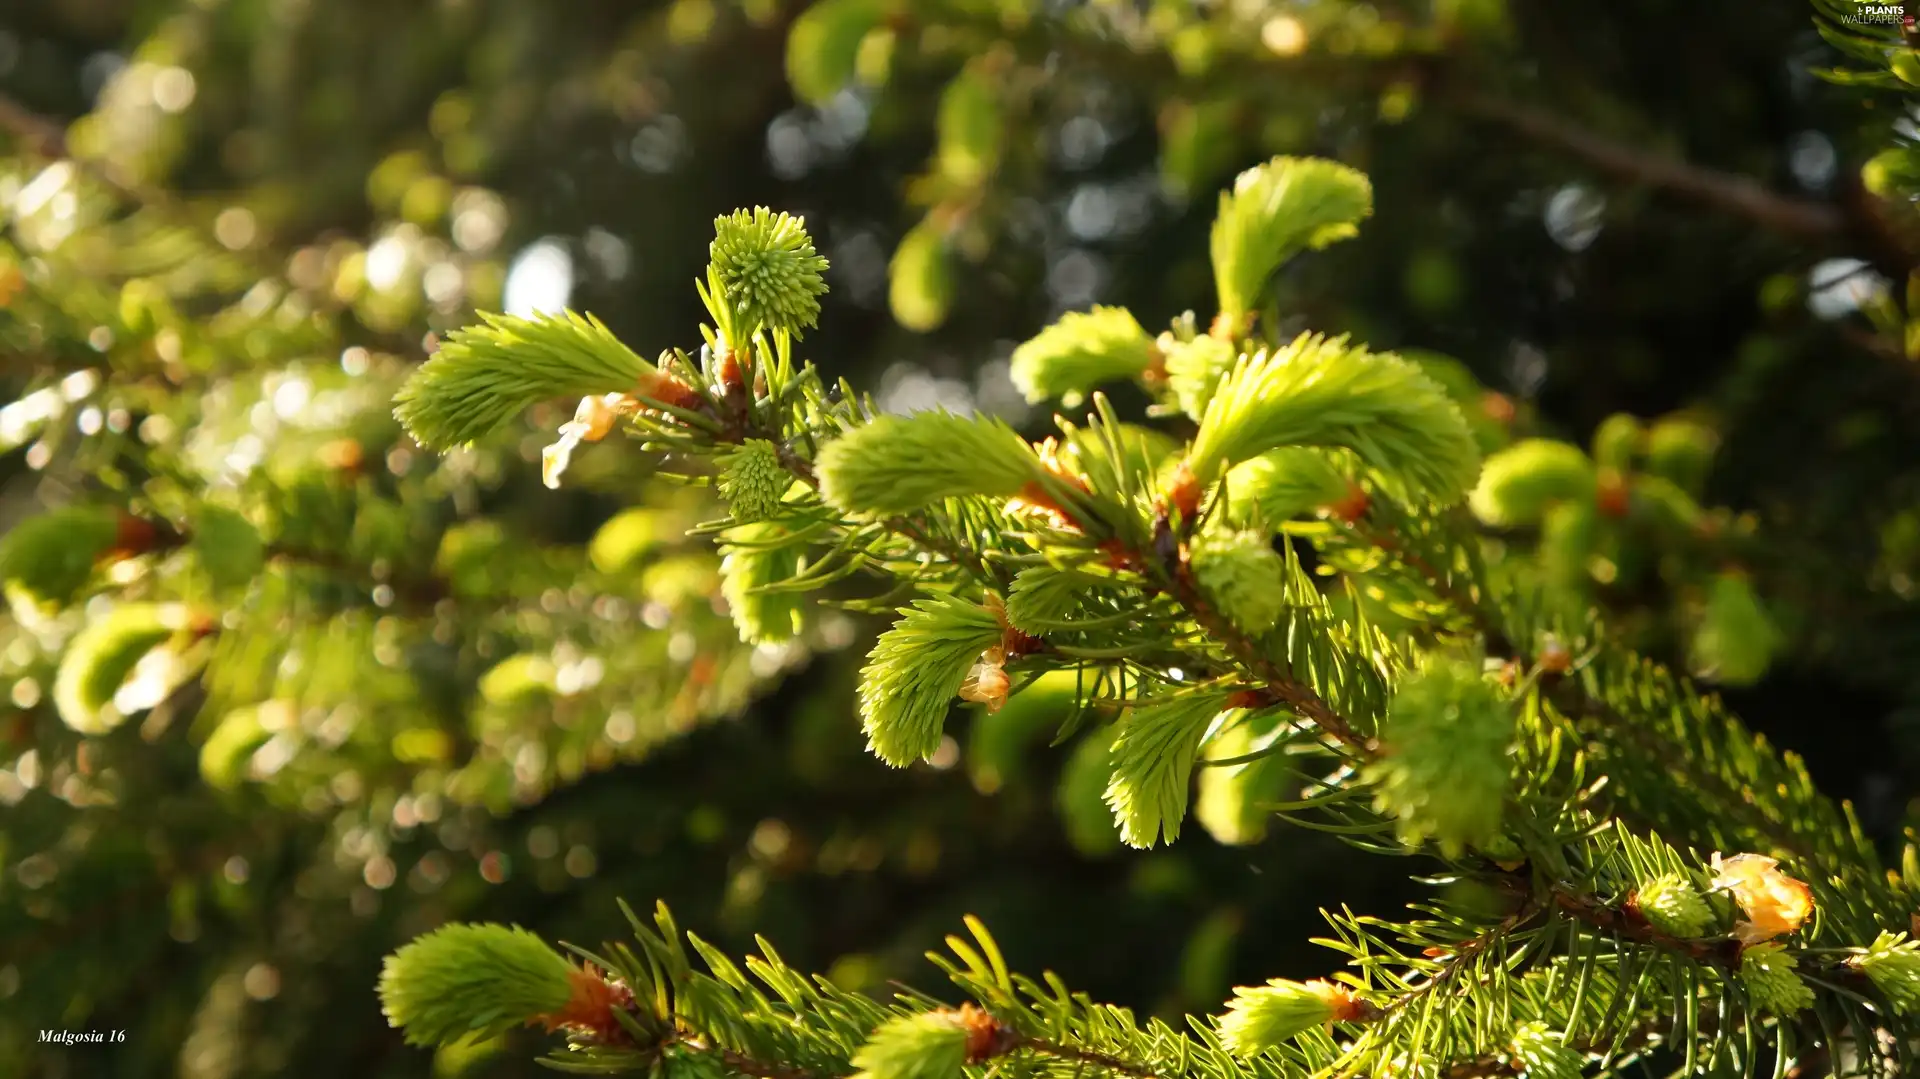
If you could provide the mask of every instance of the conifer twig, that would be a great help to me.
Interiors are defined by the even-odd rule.
[[[1419,575],[1436,596],[1465,616],[1488,643],[1489,651],[1507,656],[1524,665],[1537,665],[1541,659],[1511,641],[1480,598],[1459,592],[1430,562],[1390,535],[1355,521],[1343,527],[1355,540],[1398,560]],[[1682,769],[1691,758],[1682,748],[1661,737],[1660,732],[1628,721],[1603,701],[1593,697],[1574,679],[1554,677],[1547,687],[1562,712],[1571,720],[1590,720],[1592,728],[1629,739],[1639,751],[1674,771]],[[1727,784],[1722,776],[1709,770],[1690,769],[1684,773],[1689,784],[1707,789],[1718,802],[1745,820],[1758,837],[1799,858],[1811,860],[1813,853],[1799,836],[1759,810],[1758,806]]]
[[[945,542],[933,536],[911,519],[899,516],[886,518],[882,523],[891,530],[926,550],[938,554],[965,569],[984,585],[1001,583],[999,577],[990,571],[977,553]],[[788,471],[810,487],[818,491],[818,480],[811,462],[795,453],[787,445],[779,444],[778,459]],[[769,437],[767,433],[741,431],[735,441],[751,437]]]
[[[697,1039],[685,1039],[683,1043],[694,1049],[706,1052],[737,1073],[757,1079],[817,1079],[810,1071],[768,1063],[731,1049],[711,1047]]]
[[[1108,1054],[1062,1045],[1042,1039],[1021,1036],[1013,1041],[1012,1048],[1021,1048],[1052,1057],[1089,1064],[1138,1079],[1155,1079],[1155,1072]]]

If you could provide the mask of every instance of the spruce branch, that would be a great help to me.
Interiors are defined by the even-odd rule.
[[[931,533],[923,514],[900,514],[879,519],[880,524],[921,549],[935,554],[964,569],[975,582],[1003,587],[1004,575],[989,569],[978,552],[949,542]],[[780,463],[799,480],[817,493],[820,489],[820,483],[812,462],[796,453],[789,446],[781,445],[778,449]]]
[[[395,417],[426,447],[443,450],[466,445],[493,432],[525,407],[552,398],[626,394],[677,407],[690,403],[686,387],[638,356],[592,316],[566,312],[561,315],[535,318],[483,314],[481,325],[454,331],[396,395]]]
[[[1120,1075],[1130,1076],[1136,1079],[1157,1079],[1155,1071],[1110,1054],[1057,1043],[1046,1039],[1018,1035],[1012,1042],[1013,1047],[1060,1060],[1089,1065]]]
[[[1423,556],[1404,531],[1397,535],[1366,521],[1335,522],[1335,527],[1354,540],[1403,564],[1441,600],[1465,618],[1486,643],[1490,654],[1508,656],[1523,666],[1543,670],[1547,692],[1559,711],[1596,742],[1631,749],[1639,759],[1671,772],[1680,782],[1678,789],[1706,794],[1719,810],[1743,822],[1748,836],[1802,859],[1815,859],[1818,854],[1800,830],[1768,813],[1753,798],[1731,785],[1720,772],[1696,766],[1701,757],[1683,742],[1667,737],[1664,729],[1630,719],[1593,691],[1587,678],[1566,675],[1562,659],[1549,653],[1564,646],[1547,634],[1522,634],[1529,642],[1523,647],[1504,628],[1508,619],[1496,610],[1487,589],[1440,570],[1441,561]],[[1465,530],[1455,515],[1444,535],[1458,543]],[[1829,804],[1821,817],[1838,820]],[[1730,737],[1753,737],[1737,730],[1729,732]]]
[[[996,421],[942,414],[879,415],[848,388],[830,401],[812,367],[792,368],[786,339],[720,342],[711,331],[698,368],[677,352],[666,362],[693,407],[630,412],[648,445],[720,463],[734,518],[723,524],[743,631],[771,635],[793,607],[752,607],[870,566],[911,596],[862,669],[859,704],[871,750],[896,767],[934,753],[955,698],[999,707],[1017,657],[1048,673],[1093,669],[1096,683],[1076,703],[1110,702],[1121,714],[1103,749],[1108,800],[1130,844],[1176,837],[1204,749],[1248,746],[1215,735],[1265,710],[1273,760],[1332,766],[1276,811],[1383,853],[1438,855],[1457,879],[1493,884],[1513,901],[1504,917],[1441,906],[1404,925],[1346,915],[1328,916],[1358,971],[1338,993],[1283,982],[1243,991],[1213,1042],[1200,1046],[1010,975],[985,938],[950,972],[980,1007],[944,1011],[912,997],[889,1009],[809,985],[768,958],[748,966],[785,1003],[777,1004],[697,939],[712,974],[692,974],[663,911],[658,935],[636,925],[651,966],[592,957],[666,1012],[584,1047],[579,1065],[610,1068],[661,1040],[640,1027],[667,1021],[758,1062],[780,1060],[819,1074],[932,1079],[1025,1051],[1137,1075],[1224,1075],[1219,1050],[1253,1051],[1286,1079],[1338,1069],[1379,1072],[1411,1059],[1472,1068],[1564,1071],[1586,1056],[1625,1052],[1658,1013],[1674,1019],[1655,1040],[1716,1058],[1767,1023],[1783,1055],[1791,1050],[1790,1014],[1863,1030],[1856,1010],[1878,983],[1854,958],[1876,948],[1882,977],[1907,969],[1908,956],[1874,939],[1905,895],[1874,879],[1874,857],[1795,770],[1679,683],[1552,620],[1483,563],[1456,518],[1433,512],[1466,496],[1479,464],[1470,430],[1446,390],[1417,365],[1319,337],[1239,359],[1208,397],[1191,447],[1134,437],[1097,393],[1090,422],[1035,445]],[[1701,745],[1728,786],[1781,791],[1762,815],[1808,812],[1789,829],[1813,840],[1828,871],[1800,884],[1763,851],[1700,863],[1658,836],[1747,837],[1713,792],[1603,794],[1618,764],[1673,766],[1620,753],[1629,742],[1586,730],[1567,702],[1576,691],[1679,746]],[[1321,511],[1317,544],[1354,578],[1346,585],[1415,594],[1417,632],[1400,641],[1369,622],[1367,607],[1337,608],[1287,547],[1272,547],[1269,508]],[[1517,521],[1548,502],[1585,483],[1580,470],[1505,467],[1485,489]],[[1609,818],[1608,796],[1655,826],[1640,836]],[[730,285],[710,275],[709,308],[730,327]],[[1483,647],[1515,657],[1495,679],[1479,661]],[[830,552],[800,569],[800,549],[818,543]],[[1359,1023],[1336,1039],[1324,1023]]]

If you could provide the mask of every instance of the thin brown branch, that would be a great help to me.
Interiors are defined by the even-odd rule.
[[[812,1073],[804,1070],[768,1063],[729,1049],[708,1050],[726,1067],[739,1074],[759,1079],[815,1079]]]
[[[1479,955],[1491,948],[1546,909],[1547,903],[1542,897],[1534,896],[1530,901],[1495,925],[1464,942],[1454,949],[1445,965],[1427,980],[1379,1009],[1380,1017],[1385,1018],[1444,988],[1457,979],[1460,973]]]
[[[1709,169],[1669,156],[1612,140],[1543,109],[1473,91],[1451,94],[1444,99],[1466,115],[1488,121],[1579,160],[1621,181],[1670,191],[1716,209],[1744,217],[1783,234],[1811,240],[1829,240],[1847,231],[1850,222],[1843,211],[1832,204],[1790,197],[1774,191],[1750,177]]]
[[[396,599],[423,612],[429,611],[442,600],[453,598],[450,584],[437,577],[372,579],[370,586],[361,578],[366,571],[330,553],[280,544],[272,544],[265,549],[269,558],[320,570],[341,578],[351,580],[358,586],[376,588],[383,586],[391,588]]]
[[[1056,1058],[1089,1064],[1138,1079],[1156,1079],[1152,1071],[1108,1054],[1062,1045],[1042,1039],[1024,1037],[1014,1040],[1013,1046]]]
[[[1549,890],[1548,897],[1557,909],[1578,921],[1608,934],[1685,956],[1693,961],[1732,970],[1738,970],[1742,946],[1738,940],[1730,937],[1720,938],[1686,939],[1667,935],[1625,909],[1602,904],[1590,897],[1556,887]]]
[[[1363,756],[1370,756],[1376,751],[1372,743],[1309,686],[1295,678],[1214,608],[1193,581],[1189,566],[1172,540],[1167,521],[1163,516],[1157,526],[1159,553],[1129,550],[1128,554],[1140,565],[1153,567],[1160,584],[1212,638],[1223,646],[1289,708],[1350,749]]]

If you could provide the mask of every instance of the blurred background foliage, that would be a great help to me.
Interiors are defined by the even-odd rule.
[[[1447,378],[1488,446],[1553,479],[1486,520],[1564,602],[1597,606],[1644,648],[1719,683],[1753,725],[1796,752],[1883,837],[1910,826],[1920,751],[1920,335],[1912,332],[1917,65],[1893,26],[1860,22],[1857,5],[1461,0],[1020,3],[1015,0],[568,0],[17,0],[0,13],[0,516],[8,605],[0,637],[0,1074],[29,1076],[530,1075],[533,1035],[430,1059],[387,1030],[371,991],[381,955],[442,920],[503,920],[588,945],[622,932],[613,898],[667,899],[690,926],[737,950],[765,932],[790,960],[862,989],[925,976],[916,956],[974,911],[1024,966],[1050,966],[1096,997],[1163,1014],[1214,1008],[1234,981],[1322,971],[1306,940],[1324,902],[1385,911],[1410,897],[1402,870],[1297,829],[1264,829],[1225,769],[1200,798],[1201,833],[1170,851],[1123,852],[1099,798],[1098,732],[1050,749],[1038,737],[1072,687],[1042,687],[971,723],[933,765],[893,773],[862,753],[849,677],[873,627],[836,612],[782,646],[739,644],[700,521],[718,516],[708,492],[654,481],[648,457],[616,439],[581,451],[561,492],[541,487],[538,459],[567,402],[474,449],[436,459],[401,436],[389,400],[404,372],[475,310],[588,309],[644,353],[694,340],[697,274],[716,214],[759,203],[802,214],[831,262],[832,295],[803,353],[896,409],[979,409],[1040,429],[1006,373],[1012,347],[1063,311],[1126,303],[1151,327],[1206,305],[1213,191],[1273,153],[1333,155],[1371,173],[1378,206],[1357,240],[1294,262],[1271,297],[1288,322],[1418,354]],[[43,1029],[125,1029],[125,1044],[54,1049],[34,1042]]]

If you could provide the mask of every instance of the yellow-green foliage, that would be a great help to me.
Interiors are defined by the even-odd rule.
[[[34,516],[12,527],[0,541],[0,580],[42,603],[57,606],[69,602],[91,577],[97,560],[113,546],[117,535],[120,512],[107,507],[68,507]]]
[[[903,237],[889,265],[889,304],[895,318],[904,328],[923,333],[932,331],[945,322],[953,300],[955,286],[951,258],[943,231],[930,219],[916,226]]]
[[[1483,521],[1499,528],[1538,523],[1551,507],[1564,502],[1592,500],[1597,479],[1592,461],[1577,447],[1567,443],[1544,439],[1525,439],[1488,457],[1470,500],[1471,509]]]
[[[54,690],[54,702],[63,722],[78,732],[92,735],[105,734],[126,719],[113,704],[113,699],[142,658],[186,628],[189,613],[179,604],[127,603],[118,606],[83,629],[66,648],[57,673]]]

